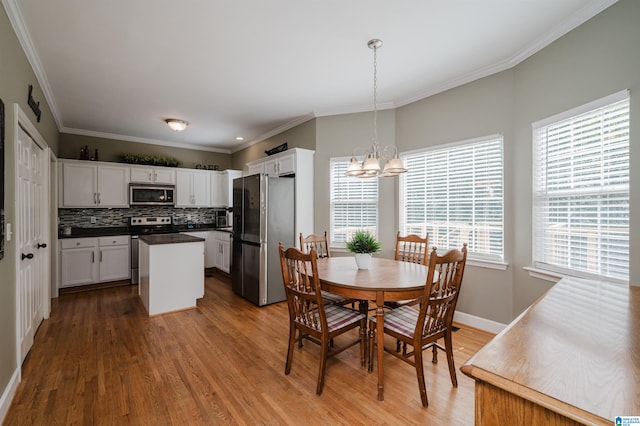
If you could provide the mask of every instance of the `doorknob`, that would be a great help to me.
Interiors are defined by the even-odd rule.
[[[21,260],[30,259],[32,259],[34,257],[33,253],[29,253],[25,255],[24,252],[21,256]]]
[[[44,248],[48,247],[47,246],[47,244],[45,243],[38,243],[37,245],[37,249]]]

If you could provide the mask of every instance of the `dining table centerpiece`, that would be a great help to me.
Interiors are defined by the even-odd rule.
[[[371,262],[372,254],[381,250],[381,244],[376,240],[375,236],[366,230],[356,230],[351,239],[346,242],[346,247],[350,252],[354,253],[356,262],[358,269],[368,269]]]

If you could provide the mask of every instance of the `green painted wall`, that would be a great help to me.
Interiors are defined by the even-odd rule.
[[[59,158],[78,159],[81,147],[87,145],[92,155],[98,149],[99,161],[120,162],[119,156],[124,152],[174,157],[180,161],[179,168],[196,168],[196,165],[218,165],[220,170],[231,168],[231,155],[227,154],[158,145],[133,142],[89,136],[61,133],[60,138]]]
[[[18,104],[48,144],[55,155],[58,150],[58,131],[53,117],[40,87],[10,23],[4,8],[0,6],[0,95],[5,107],[5,174],[4,178],[6,223],[15,224],[15,138],[16,131],[15,124],[14,104]],[[5,257],[0,262],[0,343],[0,395],[4,391],[16,369],[16,353],[15,282],[16,278],[15,237],[10,241],[5,241]],[[40,108],[42,112],[41,121],[37,124],[35,116],[27,103],[29,85],[34,85],[33,98],[40,102]]]

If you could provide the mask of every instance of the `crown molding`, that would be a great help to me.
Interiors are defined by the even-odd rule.
[[[51,89],[39,58],[26,27],[17,0],[2,0],[2,3],[7,13],[7,15],[21,46],[34,73],[52,114],[59,131],[64,127],[60,113],[58,109]]]
[[[314,113],[309,113],[309,114],[296,118],[287,122],[282,125],[271,130],[255,138],[250,141],[246,142],[239,146],[230,150],[230,154],[240,151],[265,140],[304,123],[317,117]]]
[[[215,148],[203,145],[180,143],[154,139],[122,135],[71,128],[63,128],[60,132],[62,133],[71,134],[108,139],[125,141],[130,142],[157,145],[194,150],[227,154],[233,153],[228,149]]]
[[[318,111],[314,113],[316,117],[320,117],[338,115],[357,113],[369,112],[373,111],[373,104],[359,106],[349,107],[333,110]],[[384,102],[386,103],[377,104],[377,110],[381,111],[382,110],[394,109],[399,106],[394,102]]]

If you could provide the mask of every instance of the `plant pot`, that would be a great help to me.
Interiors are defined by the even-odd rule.
[[[358,267],[358,269],[369,269],[369,266],[371,262],[372,255],[369,253],[356,253],[355,256],[356,263]]]

